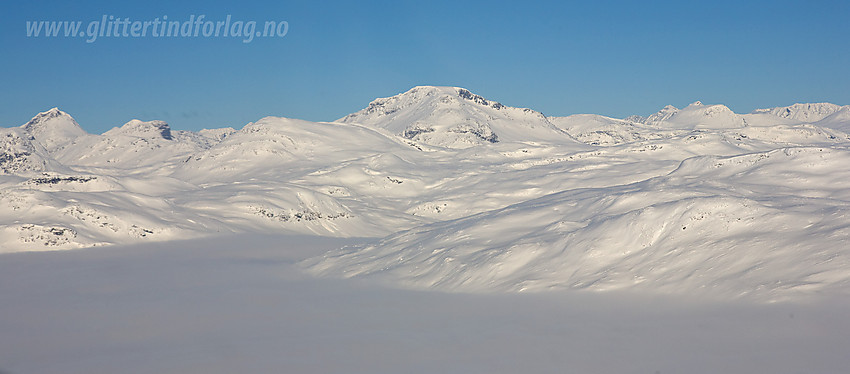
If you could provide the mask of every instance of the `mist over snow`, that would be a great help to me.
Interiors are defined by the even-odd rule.
[[[363,244],[368,240],[304,236],[242,235],[57,252],[11,253],[0,256],[0,371],[11,374],[178,373],[534,373],[843,373],[850,363],[847,353],[850,333],[847,298],[804,302],[763,304],[702,298],[698,295],[656,296],[618,292],[600,293],[574,292],[478,294],[410,291],[384,288],[367,281],[314,278],[300,271],[299,261],[342,246]]]
[[[850,214],[850,134],[850,108],[827,103],[799,104],[739,114],[724,106],[696,102],[681,109],[670,105],[647,117],[613,118],[591,114],[550,118],[532,109],[512,107],[458,87],[419,86],[394,96],[376,99],[363,109],[333,122],[321,123],[278,117],[264,117],[239,129],[173,131],[166,122],[133,120],[99,135],[86,133],[69,114],[54,107],[21,126],[2,129],[0,136],[0,244],[1,252],[41,251],[178,240],[234,234],[304,234],[339,238],[370,237],[374,242],[332,250],[299,262],[304,271],[322,276],[368,278],[406,288],[472,292],[523,292],[553,290],[639,290],[672,294],[701,294],[768,301],[847,292],[850,285]]]

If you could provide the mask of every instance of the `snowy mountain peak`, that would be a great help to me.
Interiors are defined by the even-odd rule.
[[[467,89],[459,87],[425,86],[416,86],[408,91],[392,97],[376,99],[362,110],[339,119],[342,123],[355,123],[384,129],[404,138],[430,145],[449,148],[463,148],[505,141],[547,141],[570,136],[551,124],[543,114],[530,109],[509,107],[471,92]]]
[[[700,101],[695,101],[688,106],[691,107],[696,107],[703,106],[703,103]]]
[[[32,119],[22,126],[24,129],[34,135],[34,132],[44,131],[49,128],[56,128],[69,133],[75,133],[79,135],[87,134],[72,117],[68,114],[55,107],[47,111],[41,112],[32,118]]]
[[[173,139],[170,127],[166,122],[158,120],[148,121],[142,121],[137,119],[133,119],[119,128],[114,128],[103,134],[106,135],[124,135],[145,138],[161,138],[167,140],[173,140]]]
[[[488,100],[481,96],[473,93],[467,89],[460,87],[438,86],[416,86],[410,90],[397,96],[411,96],[411,98],[415,100],[419,98],[434,96],[442,96],[441,99],[446,99],[447,97],[460,98],[474,103],[480,105],[497,109],[506,107],[497,101]],[[443,100],[441,101],[448,104],[451,100]]]
[[[56,106],[44,112],[41,112],[31,119],[28,123],[23,126],[26,127],[32,126],[46,121],[58,117],[67,115],[68,114],[60,110]]]
[[[354,119],[367,115],[380,116],[389,115],[399,110],[419,103],[428,102],[433,102],[444,105],[451,105],[457,103],[457,99],[462,99],[476,104],[499,109],[505,106],[497,102],[487,100],[482,97],[471,92],[467,89],[458,87],[438,86],[416,86],[405,92],[391,97],[383,98],[378,98],[372,101],[367,108],[358,112],[350,114],[338,121],[343,122],[358,122]]]
[[[82,129],[76,121],[68,114],[55,107],[47,111],[38,114],[21,127],[46,149],[50,152],[52,152],[65,146],[78,137],[87,135],[86,131]]]

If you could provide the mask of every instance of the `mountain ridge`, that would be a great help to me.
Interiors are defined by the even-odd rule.
[[[676,293],[719,292],[726,295],[772,300],[850,287],[850,280],[841,276],[850,256],[840,244],[850,226],[847,163],[850,143],[848,107],[820,105],[831,113],[810,124],[779,109],[738,115],[724,106],[695,102],[681,109],[669,105],[652,116],[620,119],[591,114],[549,117],[530,109],[514,108],[458,87],[419,86],[399,95],[374,100],[367,108],[334,122],[315,122],[282,117],[264,117],[239,129],[173,130],[166,122],[133,120],[98,135],[84,133],[69,114],[53,109],[38,114],[28,125],[0,130],[0,252],[65,249],[243,233],[284,233],[342,237],[385,238],[368,246],[335,251],[301,264],[315,274],[383,279],[412,288],[478,292],[537,291],[560,287],[597,290],[641,288]]]

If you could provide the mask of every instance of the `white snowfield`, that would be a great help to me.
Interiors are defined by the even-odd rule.
[[[368,107],[334,122],[322,123],[268,116],[237,130],[172,131],[165,122],[133,120],[101,135],[86,134],[71,116],[55,108],[39,114],[22,127],[0,129],[0,252],[37,251],[194,238],[233,233],[309,234],[322,236],[384,238],[370,243],[339,249],[299,262],[308,272],[333,277],[366,277],[410,288],[468,292],[531,291],[562,289],[611,290],[637,289],[677,294],[699,293],[773,301],[819,294],[847,294],[850,283],[850,107],[831,104],[799,104],[738,115],[725,106],[694,103],[682,109],[669,106],[648,117],[613,118],[587,114],[551,118],[533,110],[510,107],[459,88],[422,86],[392,97],[374,100]]]

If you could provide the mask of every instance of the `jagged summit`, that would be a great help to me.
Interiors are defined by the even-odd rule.
[[[133,119],[119,128],[114,128],[103,134],[106,135],[123,135],[144,138],[161,138],[167,140],[173,140],[173,139],[170,127],[166,122],[158,120],[148,121],[142,121],[137,119]]]
[[[347,115],[337,121],[345,123],[356,123],[387,130],[395,134],[414,141],[431,145],[449,148],[465,148],[478,145],[508,141],[551,141],[560,138],[570,139],[569,135],[552,125],[542,113],[530,109],[510,107],[473,93],[467,89],[459,87],[425,86],[417,86],[396,96],[375,99],[363,110]]]

